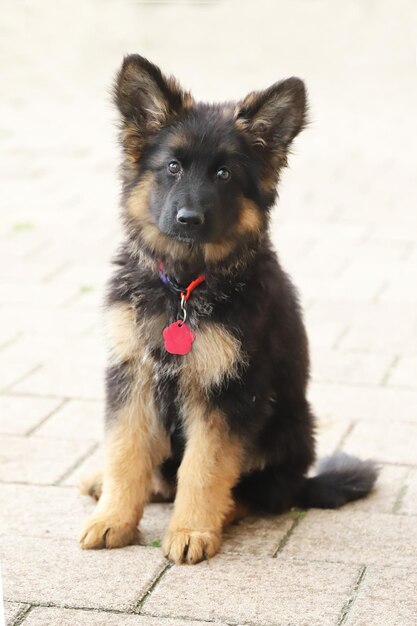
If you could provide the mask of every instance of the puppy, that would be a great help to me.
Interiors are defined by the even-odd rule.
[[[80,534],[81,548],[118,548],[138,541],[138,527],[145,505],[152,499],[175,500],[173,515],[163,545],[164,554],[175,563],[197,563],[219,551],[223,526],[249,512],[281,513],[294,506],[333,508],[366,495],[373,487],[377,472],[373,464],[342,455],[327,460],[317,476],[306,477],[315,459],[314,420],[306,395],[309,372],[308,345],[297,294],[272,247],[268,228],[280,173],[286,164],[290,144],[306,123],[306,94],[303,82],[295,77],[278,82],[264,91],[251,93],[239,102],[217,105],[199,104],[172,78],[164,77],[159,68],[137,54],[126,57],[115,82],[115,102],[121,115],[123,240],[115,260],[115,270],[108,286],[106,309],[109,343],[109,361],[106,377],[106,455],[104,472],[84,483],[83,490],[99,499],[96,510]]]

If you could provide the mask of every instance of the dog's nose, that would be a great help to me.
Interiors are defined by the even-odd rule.
[[[196,226],[201,226],[204,222],[204,218],[203,214],[191,209],[185,207],[178,210],[176,220],[177,218],[177,222],[183,225]]]

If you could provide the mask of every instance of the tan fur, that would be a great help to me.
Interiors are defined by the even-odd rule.
[[[159,469],[153,471],[152,480],[152,492],[150,498],[150,502],[173,502],[176,490],[173,486],[169,485],[165,482],[160,474]],[[86,476],[81,479],[79,486],[80,493],[83,495],[87,495],[98,501],[100,498],[102,493],[103,479],[103,472],[100,470]]]
[[[242,204],[241,213],[239,221],[237,225],[237,232],[240,234],[244,234],[250,232],[260,232],[262,225],[262,221],[260,211],[256,203],[248,199],[243,199]]]
[[[108,308],[105,313],[105,325],[107,340],[110,350],[110,361],[116,363],[122,363],[135,357],[138,339],[137,334],[134,330],[135,324],[135,313],[133,307],[125,303],[121,303]]]
[[[224,416],[217,412],[204,415],[204,404],[195,405],[196,412],[192,415],[187,411],[186,423],[187,433],[187,444],[184,456],[178,472],[178,484],[173,516],[163,544],[164,554],[175,563],[194,563],[213,556],[218,550],[220,546],[222,528],[234,507],[231,490],[236,483],[240,474],[242,451],[238,441],[231,438],[227,430]]]
[[[81,495],[87,495],[91,497],[97,501],[100,499],[102,492],[103,474],[101,470],[99,470],[82,478],[79,484],[79,488]]]
[[[103,475],[102,493],[94,514],[87,522],[79,539],[82,548],[120,547],[137,541],[138,537],[137,525],[142,515],[144,506],[149,499],[152,488],[152,477],[153,471],[171,451],[167,436],[159,422],[154,405],[152,389],[153,365],[147,349],[152,340],[157,338],[152,333],[152,321],[148,320],[146,340],[141,337],[140,330],[128,306],[122,305],[113,308],[109,318],[113,323],[111,335],[114,342],[111,347],[113,358],[127,363],[134,381],[133,388],[127,390],[127,399],[124,405],[112,416],[105,443],[105,465]],[[145,326],[146,319],[141,323]]]
[[[241,344],[222,324],[206,322],[198,328],[191,352],[185,355],[181,371],[181,383],[184,389],[191,389],[197,386],[202,389],[208,389],[215,385],[219,385],[226,377],[236,375],[238,368],[244,362],[245,357],[241,350]]]
[[[233,507],[225,518],[223,524],[224,529],[229,525],[239,521],[243,519],[248,516],[251,512],[250,508],[246,505],[242,503],[235,502],[233,503]]]
[[[102,493],[95,511],[81,532],[79,540],[82,548],[110,548],[121,547],[138,541],[137,524],[142,516],[144,507],[149,499],[152,487],[152,471],[169,453],[169,444],[166,436],[159,427],[146,390],[142,388],[138,393],[133,393],[130,399],[117,415],[107,434],[105,467],[103,477]]]
[[[141,362],[148,359],[149,355],[149,350],[162,343],[162,333],[167,321],[165,315],[151,316],[137,320],[133,307],[127,303],[123,302],[109,306],[105,314],[105,321],[107,340],[109,348],[111,363],[119,364],[128,361],[135,362],[135,360]]]
[[[236,244],[232,241],[228,240],[224,240],[223,242],[217,243],[209,243],[203,244],[203,248],[204,258],[207,263],[215,263],[220,261],[226,258],[230,255],[234,248]]]

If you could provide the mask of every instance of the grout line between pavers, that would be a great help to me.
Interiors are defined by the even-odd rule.
[[[34,426],[26,431],[24,435],[25,437],[29,437],[30,436],[40,428],[45,422],[49,420],[49,418],[59,411],[69,402],[68,398],[63,398],[62,401]]]
[[[104,398],[98,398],[84,397],[61,395],[57,396],[43,393],[42,394],[38,394],[30,392],[23,392],[15,390],[12,390],[9,392],[0,393],[0,395],[6,395],[13,398],[14,397],[19,398],[23,396],[36,399],[40,397],[50,399],[50,398],[63,400],[68,401],[77,400],[75,401],[91,402],[95,402],[102,401]]]
[[[109,608],[96,607],[76,606],[64,604],[55,604],[51,602],[33,602],[26,612],[24,616],[26,619],[27,614],[34,609],[38,608],[47,609],[56,609],[69,610],[89,612],[106,613],[114,614],[119,615],[134,615],[130,610],[121,610]],[[13,624],[13,626],[20,626],[21,622]],[[7,602],[13,602],[17,603],[17,601],[13,601],[7,600]]]
[[[61,264],[54,269],[43,275],[40,280],[40,283],[43,284],[47,283],[57,277],[61,272],[66,270],[67,269],[72,266],[71,261],[67,260],[62,262],[61,263]]]
[[[333,453],[337,453],[341,451],[348,438],[357,424],[356,420],[351,420],[346,430],[342,435],[337,446],[336,447]]]
[[[364,579],[367,570],[367,566],[362,566],[359,573],[358,577],[355,583],[350,597],[344,606],[336,626],[342,626],[345,624],[351,610],[356,600],[359,593],[360,587]]]
[[[100,444],[98,442],[94,442],[94,443],[87,451],[84,455],[83,455],[73,464],[54,482],[54,486],[60,486],[60,483],[73,473],[86,459],[96,451]]]
[[[410,477],[411,471],[409,467],[404,480],[404,481],[400,489],[397,497],[393,505],[391,512],[393,514],[398,514],[405,496],[409,488],[409,484],[408,482]]]
[[[336,350],[338,350],[341,342],[343,339],[348,333],[350,329],[350,325],[346,325],[343,329],[337,336],[335,340],[331,346],[331,349]]]
[[[285,547],[293,533],[297,527],[307,514],[307,511],[301,511],[298,516],[293,522],[291,526],[280,541],[276,549],[272,555],[272,558],[276,558],[278,554],[282,552],[283,548]]]
[[[388,386],[388,380],[393,371],[395,367],[398,363],[400,359],[400,355],[395,355],[392,360],[385,373],[381,381],[379,386],[384,387]]]
[[[203,626],[207,624],[219,623],[219,619],[226,626],[268,626],[262,624],[258,622],[256,623],[239,620],[239,622],[234,622],[226,621],[220,618],[206,618],[202,620],[191,617],[187,615],[165,615],[163,616],[152,613],[145,613],[140,615],[144,617],[149,617],[153,619],[164,620],[180,620],[186,622],[190,622],[200,624]],[[163,623],[160,624],[163,626]]]
[[[21,376],[16,379],[10,384],[0,390],[1,395],[7,394],[11,391],[13,387],[23,381],[28,377],[35,373],[37,371],[42,368],[42,365],[38,363],[33,367],[29,370],[25,372],[25,374]]]
[[[384,291],[386,291],[390,284],[390,280],[386,280],[384,281],[383,281],[381,286],[374,296],[371,300],[372,305],[373,304],[382,304],[380,300],[381,295],[383,295]]]
[[[24,335],[23,331],[20,331],[15,334],[12,338],[7,340],[0,345],[0,351],[14,344]]]
[[[32,610],[34,606],[30,605],[25,607],[18,613],[18,614],[15,620],[12,625],[13,626],[20,626],[25,620],[26,622],[26,618]]]
[[[127,616],[138,615],[130,610],[121,610],[109,608],[69,606],[69,605],[46,603],[33,603],[31,606],[27,607],[17,616],[17,620],[10,626],[20,626],[32,610],[37,608],[46,609],[54,609],[69,610],[82,613],[96,613],[105,615],[107,614],[123,616]],[[180,619],[203,625],[214,623],[218,619],[208,620],[196,620],[193,618],[186,616],[165,616],[146,614],[146,618],[147,616],[161,620],[161,626],[165,623],[165,620]],[[237,626],[237,622],[222,621],[227,626]],[[259,623],[255,624],[251,622],[245,622],[245,626],[264,626]],[[243,624],[243,622],[239,622],[239,626]],[[7,601],[13,603],[16,601]]]
[[[136,603],[133,609],[133,613],[141,614],[142,609],[144,605],[149,598],[156,587],[167,571],[168,571],[172,568],[173,564],[168,561],[162,568],[143,595],[139,599]]]

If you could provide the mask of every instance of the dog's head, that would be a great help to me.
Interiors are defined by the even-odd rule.
[[[137,237],[156,255],[182,259],[199,249],[206,262],[223,260],[242,244],[257,241],[266,228],[268,211],[275,199],[279,173],[285,162],[290,143],[305,125],[306,97],[303,81],[293,78],[276,83],[264,91],[251,93],[240,102],[217,105],[199,104],[171,78],[166,78],[157,67],[139,55],[125,57],[115,85],[115,100],[122,117],[121,133],[124,156],[123,168],[125,219],[130,236]]]

